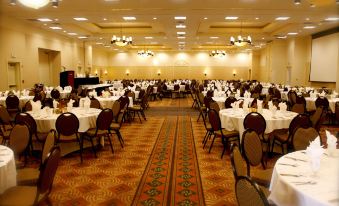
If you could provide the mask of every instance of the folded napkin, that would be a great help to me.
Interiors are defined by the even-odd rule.
[[[64,89],[60,86],[57,86],[56,89],[60,92],[64,91],[62,90]]]
[[[263,101],[261,100],[257,100],[257,111],[258,113],[262,113],[263,111],[263,106],[262,105]]]
[[[336,96],[339,94],[335,91],[333,91],[332,94]]]
[[[268,109],[271,111],[273,107],[274,106],[272,101],[269,101],[268,104]]]
[[[83,106],[86,108],[90,108],[90,104],[91,102],[89,98],[87,97],[85,97],[84,100]]]
[[[53,108],[58,108],[59,102],[55,100],[53,100]]]
[[[282,102],[280,103],[278,104],[280,105],[278,105],[281,111],[287,111],[287,107],[286,103]]]
[[[72,108],[73,107],[73,103],[76,102],[72,99],[70,99],[70,100],[67,104],[67,105],[68,108]]]
[[[41,101],[37,101],[35,102],[32,100],[30,100],[30,101],[32,108],[32,112],[35,113],[40,111],[41,109]]]
[[[9,91],[7,89],[4,94],[4,96],[8,96]]]
[[[326,130],[327,143],[327,147],[330,149],[336,149],[337,142],[337,138],[328,131]]]
[[[96,91],[91,91],[90,93],[89,91],[89,96],[93,97],[97,97],[97,95]]]
[[[320,144],[320,137],[318,136],[314,141],[310,142],[310,144],[306,149],[306,153],[309,157],[311,161],[311,164],[312,170],[316,171],[317,170],[320,168],[320,161],[322,154],[323,156],[324,150]]]
[[[302,96],[302,92],[298,92],[297,95],[301,97]]]
[[[319,95],[319,97],[324,98],[326,94],[323,90]]]
[[[235,101],[237,102],[231,103],[231,107],[235,109],[238,109],[239,107],[240,101]]]

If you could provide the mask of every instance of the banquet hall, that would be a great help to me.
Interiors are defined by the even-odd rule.
[[[214,205],[270,205],[287,206],[310,205],[325,206],[339,204],[339,145],[339,0],[333,0],[208,0],[2,0],[0,7],[0,205]]]

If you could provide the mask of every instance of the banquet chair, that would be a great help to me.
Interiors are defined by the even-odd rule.
[[[292,137],[292,140],[291,140],[293,148],[294,151],[303,150],[305,150],[312,140],[313,141],[317,136],[318,138],[319,134],[316,129],[315,129],[312,127],[302,128],[304,127],[300,127],[298,128],[297,128]],[[318,143],[321,144],[321,142]]]
[[[219,114],[220,109],[219,104],[217,102],[213,101],[212,100],[209,104],[209,108],[212,109],[216,110]]]
[[[291,111],[296,113],[301,114],[305,113],[306,109],[305,110],[305,105],[300,103],[296,103],[292,106]]]
[[[231,146],[231,155],[230,153],[231,160],[231,164],[235,182],[239,177],[246,176],[250,177],[250,167],[248,164],[248,162],[244,160],[239,147],[238,145],[233,143]],[[267,189],[267,185],[259,185],[260,189],[262,190],[266,197],[270,196],[269,195],[269,190]],[[253,179],[255,179],[255,177],[251,177]]]
[[[9,140],[9,146],[13,151],[18,160],[21,160],[20,159],[21,156],[24,155],[25,160],[23,165],[21,165],[20,161],[17,162],[17,165],[19,165],[19,167],[23,166],[26,164],[27,160],[27,154],[30,138],[29,129],[27,125],[23,124],[15,124],[13,128],[10,133]]]
[[[46,97],[46,93],[43,91],[39,91],[37,92],[36,92],[34,96],[33,101],[41,101],[43,103]]]
[[[27,101],[25,104],[23,109],[21,110],[24,112],[32,111],[32,105],[30,101]]]
[[[288,129],[278,129],[273,131],[272,134],[272,139],[273,137],[272,143],[271,152],[273,152],[274,146],[276,144],[281,146],[281,150],[284,155],[284,145],[287,145],[287,152],[290,145],[291,147],[291,138],[293,134],[298,127],[309,127],[311,124],[309,117],[307,114],[300,114],[293,118],[293,119],[290,124]]]
[[[207,111],[206,105],[204,105],[204,97],[203,92],[202,94],[201,92],[197,94],[198,98],[198,102],[199,114],[197,121],[199,121],[200,117],[203,115],[205,115],[206,117]]]
[[[144,119],[145,121],[146,119],[146,117],[144,111],[146,107],[147,101],[147,96],[144,96],[140,105],[133,105],[133,107],[128,107],[128,111],[131,112],[133,112],[133,119],[135,118],[135,114],[137,114],[139,119],[140,123],[142,123],[140,116],[141,115]]]
[[[203,117],[204,126],[206,130],[206,132],[202,143],[203,145],[203,149],[204,149],[206,144],[208,140],[212,136],[213,132],[213,129],[209,121],[208,116],[204,116],[203,114],[202,119]]]
[[[54,108],[53,101],[55,100],[51,98],[44,98],[43,102],[42,100],[42,105],[43,107],[47,107]]]
[[[228,108],[232,108],[231,104],[237,101],[237,99],[235,97],[232,96],[228,97],[225,101],[225,108],[227,109]]]
[[[235,185],[235,190],[237,202],[239,206],[269,206],[269,205],[268,201],[263,192],[254,181],[250,178],[246,176],[242,176],[237,179]]]
[[[180,89],[179,91],[180,87],[177,83],[176,85],[175,83],[173,91],[171,93],[171,98],[173,98],[173,93],[175,97],[175,98],[180,97]]]
[[[337,122],[338,124],[339,122],[339,102],[336,102],[335,105],[335,119]]]
[[[82,155],[83,149],[82,145],[81,140],[78,133],[79,125],[79,120],[73,113],[67,112],[59,115],[56,121],[55,126],[57,132],[57,136],[56,141],[57,144],[62,143],[76,142],[79,144],[80,154],[81,164],[83,161],[83,159]]]
[[[7,97],[5,101],[6,104],[6,108],[11,117],[14,118],[17,113],[20,112],[19,103],[19,98],[15,95],[11,95],[7,96]]]
[[[193,86],[191,89],[191,94],[190,92],[193,102],[191,108],[196,108],[198,105],[198,101],[197,103],[198,100],[197,99],[196,90]]]
[[[101,106],[99,100],[94,97],[91,97],[90,100],[90,108],[102,109],[101,108]]]
[[[268,135],[265,135],[266,126],[266,122],[264,117],[259,113],[255,112],[250,112],[252,113],[247,114],[244,119],[243,124],[245,130],[247,129],[251,129],[255,131],[259,136],[262,143],[265,144],[266,144],[266,153],[267,155],[270,150],[270,140]]]
[[[2,144],[6,144],[6,141],[8,144],[10,132],[12,130],[13,126],[11,118],[8,112],[5,107],[6,106],[0,105],[0,136],[2,136]]]
[[[240,145],[239,134],[239,132],[237,131],[229,131],[221,127],[221,123],[220,119],[219,114],[216,110],[212,109],[211,108],[208,112],[208,117],[213,130],[213,135],[214,135],[209,149],[209,153],[210,153],[214,143],[216,137],[219,136],[222,138],[223,150],[221,155],[221,159],[222,158],[225,152],[229,142],[234,141],[238,141]]]
[[[115,101],[112,107],[113,117],[112,124],[111,122],[110,128],[110,132],[114,131],[117,136],[121,146],[123,149],[123,145],[124,141],[122,136],[120,132],[120,130],[122,123],[122,116],[120,104],[122,103],[118,100],[116,101]]]
[[[317,107],[315,111],[310,117],[311,123],[312,123],[312,127],[316,129],[318,131],[320,130],[321,122],[322,124],[323,114],[323,108],[324,107],[320,106],[318,107]]]
[[[246,162],[247,168],[248,176],[250,176],[259,184],[265,186],[269,186],[272,174],[272,169],[266,169],[266,166],[263,153],[264,153],[262,147],[260,138],[256,131],[251,129],[246,129],[243,135],[241,143],[242,153]],[[260,165],[260,163],[263,168],[263,170],[255,170],[251,171],[250,167],[252,166],[256,167]],[[250,173],[252,172],[253,174]]]
[[[205,106],[208,111],[210,108],[210,102],[213,102],[214,100],[213,101],[212,97],[205,96],[203,100]]]
[[[27,205],[38,205],[46,201],[50,205],[51,205],[50,201],[48,197],[51,192],[53,183],[54,177],[56,173],[60,159],[60,147],[53,147],[42,165],[40,171],[37,186],[18,186],[12,187],[6,190],[0,197],[0,205],[18,205],[22,206]]]
[[[107,109],[102,110],[99,114],[96,121],[96,128],[92,128],[88,130],[82,135],[82,140],[81,142],[82,146],[80,147],[83,147],[83,142],[86,138],[87,139],[91,142],[92,148],[93,151],[96,158],[97,158],[96,150],[93,142],[93,138],[98,138],[96,139],[100,141],[99,138],[103,138],[107,137],[109,141],[112,153],[113,153],[113,148],[110,136],[110,126],[113,119],[113,114],[112,110],[107,108]]]
[[[51,97],[56,100],[59,100],[60,98],[60,94],[59,90],[58,90],[54,88],[51,92]]]
[[[329,107],[329,102],[327,98],[325,97],[318,97],[315,102],[316,108],[320,107],[321,105],[323,108],[325,116],[329,121],[329,123],[331,123],[332,115],[333,115],[331,109]]]
[[[44,143],[41,158],[40,167],[38,168],[34,168],[26,167],[21,169],[17,169],[17,184],[20,185],[36,185],[37,181],[39,177],[40,169],[48,154],[52,148],[55,144],[55,139],[56,135],[55,130],[51,130],[48,135],[45,142]]]
[[[135,98],[133,103],[136,104],[140,104],[144,95],[145,95],[145,91],[146,90],[142,89],[139,91],[139,95],[138,98]]]

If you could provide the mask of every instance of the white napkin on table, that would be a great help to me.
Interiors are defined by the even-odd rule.
[[[53,100],[53,108],[57,108],[59,103],[60,102],[58,102],[55,100]]]
[[[269,101],[268,103],[268,107],[270,111],[272,110],[273,106],[274,106],[272,101]]]
[[[337,138],[328,131],[326,129],[327,144],[328,149],[336,149],[337,142]]]
[[[32,112],[35,113],[40,111],[41,109],[41,101],[37,101],[35,102],[32,100],[30,100],[30,101],[32,108]]]
[[[262,106],[263,100],[257,100],[257,111],[258,113],[262,113],[263,111],[263,107]]]
[[[90,106],[91,101],[90,100],[88,97],[85,97],[84,100],[84,106],[85,108],[89,108]]]
[[[96,97],[97,97],[97,92],[95,91],[91,91],[90,93],[89,91],[89,96]]]
[[[312,167],[320,168],[320,161],[322,154],[323,156],[324,150],[320,144],[320,137],[318,136],[315,140],[310,142],[310,144],[306,149],[306,153],[309,157],[311,161]]]
[[[73,107],[73,103],[76,102],[72,99],[70,99],[70,100],[67,104],[67,105],[68,108],[72,108]]]
[[[281,111],[285,111],[283,112],[287,111],[287,107],[286,103],[282,102],[280,103],[278,104],[280,105],[278,105]]]
[[[319,95],[319,97],[324,98],[326,94],[323,90]]]
[[[64,91],[62,90],[64,89],[60,86],[57,86],[56,89],[60,92]]]
[[[4,96],[8,96],[9,91],[7,89],[4,94]]]

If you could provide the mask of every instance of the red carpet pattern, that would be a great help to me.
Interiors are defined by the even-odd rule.
[[[199,170],[197,162],[190,121],[190,117],[168,117],[165,121],[153,151],[151,157],[139,186],[133,204],[134,205],[205,205],[204,203],[200,179]]]

